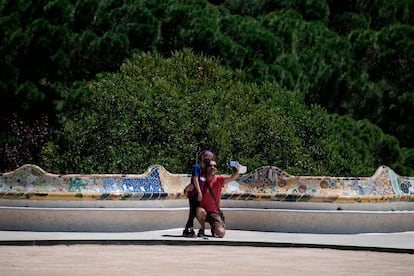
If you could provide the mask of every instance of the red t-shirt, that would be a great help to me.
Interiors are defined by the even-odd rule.
[[[206,182],[203,189],[203,198],[200,204],[200,207],[204,208],[206,211],[218,213],[218,210],[220,205],[220,201],[222,188],[224,185],[224,181],[225,177],[223,176],[214,176],[213,180],[206,181]],[[217,203],[214,200],[207,186],[207,181],[216,197]]]

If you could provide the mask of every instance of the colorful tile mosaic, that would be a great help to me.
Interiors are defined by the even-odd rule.
[[[395,201],[414,202],[414,178],[400,176],[386,166],[380,166],[372,177],[335,177],[313,176],[291,176],[279,168],[269,166],[259,168],[226,185],[223,190],[222,198],[234,200],[281,201],[292,202],[340,202],[355,203],[362,202],[375,203]],[[171,199],[184,199],[183,187],[188,183],[189,175],[181,174],[171,174],[161,166],[151,166],[144,174],[136,175],[105,174],[101,175],[61,175],[51,174],[34,165],[25,165],[18,169],[0,176],[0,199],[59,200],[148,200]]]

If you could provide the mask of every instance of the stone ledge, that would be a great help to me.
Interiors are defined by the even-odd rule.
[[[18,207],[0,207],[0,230],[67,232],[135,232],[176,228],[183,227],[188,215],[188,208],[40,208]],[[263,209],[239,208],[223,208],[226,218],[226,229],[273,232],[318,233],[333,233],[340,234],[379,232],[401,232],[414,230],[414,211],[363,211],[309,210]],[[195,223],[196,229],[199,224]]]

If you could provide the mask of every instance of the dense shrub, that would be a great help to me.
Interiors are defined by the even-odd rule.
[[[44,167],[49,171],[95,173],[140,173],[152,164],[161,164],[174,173],[189,171],[199,150],[209,149],[216,153],[219,166],[222,172],[230,172],[226,165],[230,159],[236,159],[253,169],[260,166],[275,165],[295,174],[332,175],[371,175],[380,164],[392,165],[401,153],[397,141],[383,134],[380,129],[365,121],[357,122],[345,117],[329,115],[324,109],[317,106],[306,107],[300,93],[285,90],[274,83],[245,84],[240,81],[236,73],[224,69],[216,59],[187,50],[175,53],[169,58],[163,58],[157,54],[144,54],[136,55],[122,65],[119,72],[102,74],[94,81],[87,83],[87,91],[82,98],[82,108],[79,113],[64,120],[64,141],[63,145],[49,144],[44,148]]]

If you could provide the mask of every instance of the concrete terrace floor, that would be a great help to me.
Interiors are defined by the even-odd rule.
[[[17,231],[0,231],[0,275],[195,275],[331,275],[414,275],[414,232],[346,234],[314,234],[271,232],[227,230],[225,238],[220,239],[209,236],[202,238],[185,238],[181,236],[182,229],[169,229],[155,231],[114,233],[92,232],[39,232]]]

